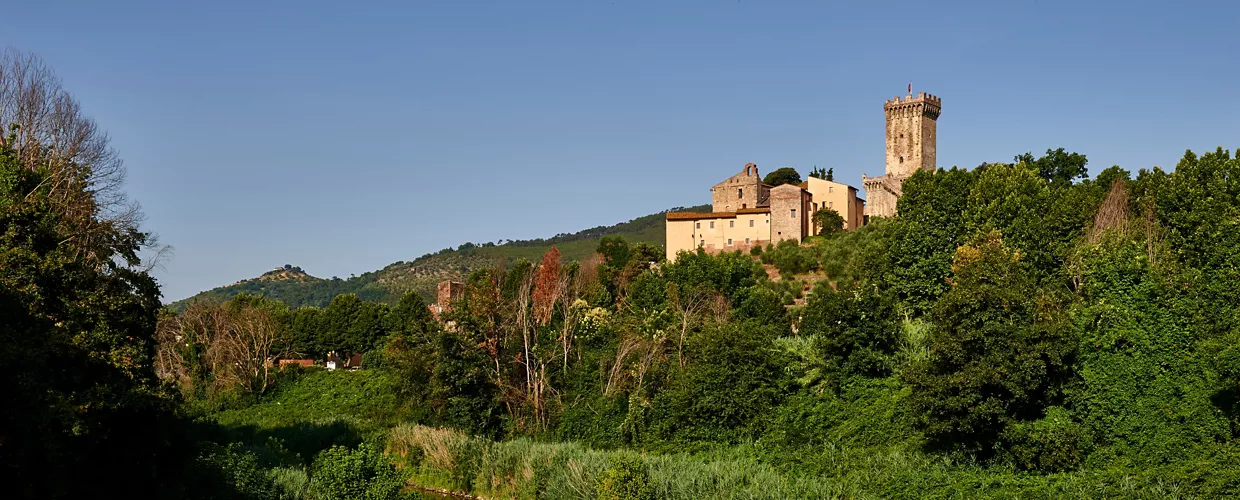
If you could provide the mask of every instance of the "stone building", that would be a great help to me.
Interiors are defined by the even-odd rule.
[[[896,215],[897,201],[902,194],[902,183],[920,169],[933,171],[937,168],[936,155],[937,120],[941,111],[941,98],[920,91],[915,98],[910,93],[903,98],[897,97],[885,102],[884,107],[886,118],[886,174],[878,177],[861,176],[866,195],[867,206],[865,216],[890,217]]]
[[[742,172],[735,175],[712,187],[712,212],[735,212],[733,211],[767,206],[767,201],[770,195],[771,186],[762,182],[756,165],[748,162]]]
[[[452,303],[458,301],[463,297],[465,289],[464,283],[447,280],[439,282],[437,286],[436,302],[427,306],[433,315],[437,320],[443,314],[451,310]]]
[[[787,240],[800,241],[817,231],[812,222],[813,213],[820,208],[833,208],[845,218],[845,229],[853,230],[861,226],[865,201],[856,197],[857,190],[851,186],[815,178],[799,185],[787,184],[773,187],[762,182],[755,164],[745,164],[744,170],[712,187],[712,213],[674,212],[666,214],[666,251],[668,260],[674,260],[678,252],[702,248],[709,252],[748,250],[752,247]]]

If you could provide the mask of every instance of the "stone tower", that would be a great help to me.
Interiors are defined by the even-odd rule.
[[[867,197],[866,215],[873,216],[890,217],[896,215],[896,201],[902,193],[902,182],[919,170],[935,171],[936,165],[937,120],[941,111],[941,98],[920,91],[915,98],[911,93],[902,98],[896,97],[884,103],[884,110],[886,117],[886,174],[877,178],[863,175],[863,183]]]

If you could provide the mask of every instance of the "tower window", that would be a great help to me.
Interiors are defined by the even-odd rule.
[[[738,198],[743,198],[743,188],[738,188]]]
[[[904,159],[904,157],[902,156],[899,157],[899,162],[902,163],[903,163]]]

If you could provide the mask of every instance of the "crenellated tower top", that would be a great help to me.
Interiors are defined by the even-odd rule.
[[[908,112],[915,114],[920,114],[936,121],[941,111],[941,98],[924,92],[919,92],[916,97],[908,93],[904,98],[897,96],[890,100],[884,102],[884,110],[889,114],[893,112],[901,113]]]

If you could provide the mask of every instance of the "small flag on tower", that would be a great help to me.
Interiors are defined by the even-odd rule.
[[[908,90],[907,90],[911,95],[911,81],[908,85]]]

